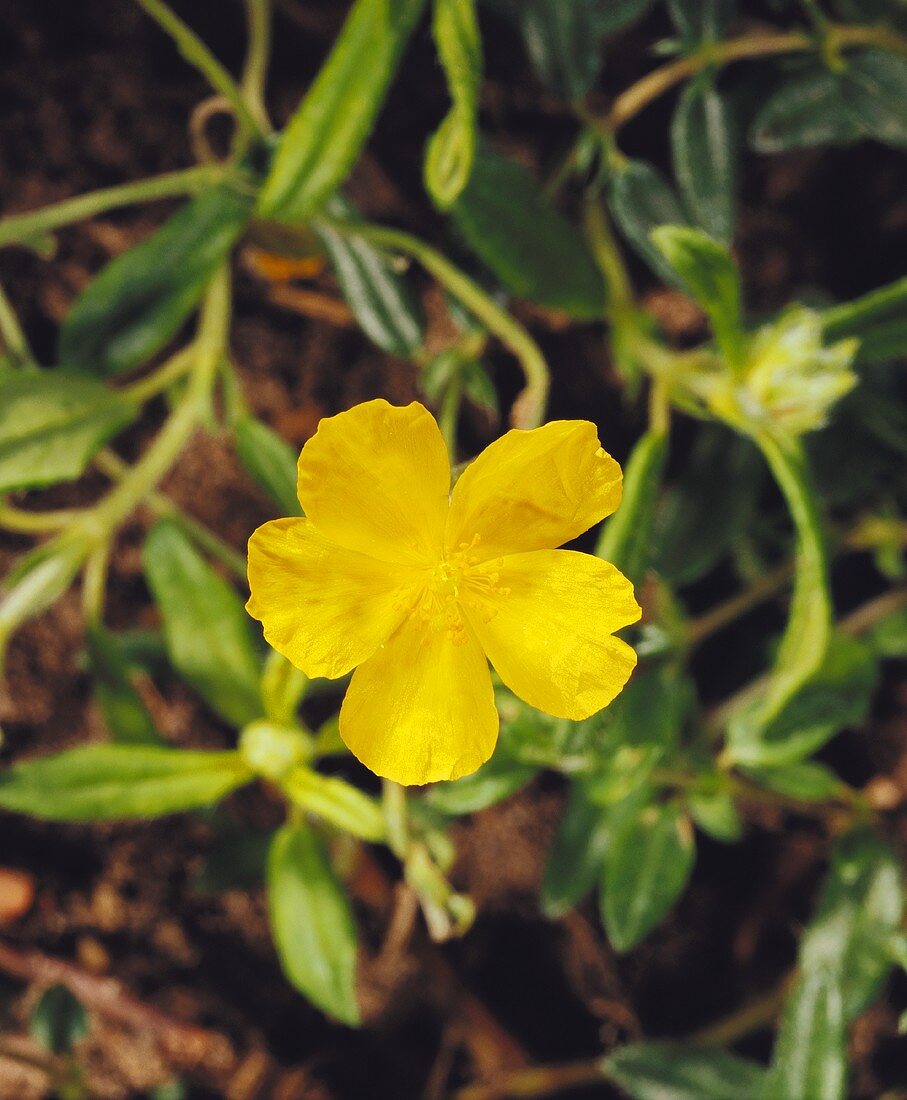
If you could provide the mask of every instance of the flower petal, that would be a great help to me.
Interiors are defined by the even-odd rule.
[[[404,622],[400,628],[376,654],[356,670],[340,711],[340,734],[351,751],[374,773],[406,785],[454,779],[475,771],[490,757],[496,743],[498,724],[490,672],[480,646],[467,627],[456,635],[446,629],[430,629],[415,615]]]
[[[372,655],[396,628],[408,610],[407,594],[413,571],[337,546],[304,519],[273,520],[256,529],[249,541],[249,577],[251,596],[246,607],[251,615],[262,622],[266,641],[309,676],[339,677]]]
[[[480,560],[523,551],[554,548],[575,537],[615,510],[621,497],[622,474],[618,463],[600,447],[595,425],[586,421],[555,421],[530,431],[512,430],[487,447],[464,472],[453,489],[445,543],[453,551],[477,538],[474,549]]]
[[[414,562],[437,558],[442,543],[450,490],[450,470],[446,447],[434,417],[417,401],[405,407],[392,406],[382,398],[360,404],[345,412],[321,420],[316,434],[304,445],[298,464],[297,494],[305,514],[323,534],[340,545],[380,559],[397,562]]]
[[[482,646],[504,683],[526,702],[553,716],[582,720],[608,704],[620,692],[636,664],[636,654],[626,642],[611,636],[614,631],[638,620],[641,613],[630,582],[611,564],[590,555],[555,549],[512,555],[484,564],[477,573],[488,578],[485,587],[473,581],[466,613]]]

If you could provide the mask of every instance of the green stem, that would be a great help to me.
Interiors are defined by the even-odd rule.
[[[804,453],[799,442],[778,439],[767,433],[761,433],[756,440],[787,503],[797,534],[793,593],[787,626],[780,645],[762,720],[768,721],[819,667],[824,657],[832,627],[832,610],[828,576],[827,551]]]
[[[142,404],[167,389],[171,385],[185,376],[192,369],[197,350],[193,344],[175,354],[159,367],[144,377],[123,387],[120,392],[138,404]]]
[[[497,304],[494,299],[436,249],[412,235],[399,230],[358,223],[331,221],[329,225],[339,233],[361,237],[379,246],[409,255],[434,277],[494,335],[514,354],[521,364],[526,384],[514,403],[511,413],[511,422],[514,427],[526,429],[537,427],[543,422],[550,383],[550,371],[538,346],[525,328]]]
[[[271,128],[264,100],[264,94],[271,44],[271,0],[246,0],[245,4],[247,20],[248,44],[241,84],[242,91],[249,108],[263,130],[268,132]]]
[[[221,64],[202,40],[163,0],[135,0],[145,11],[173,40],[184,59],[202,73],[214,89],[228,101],[234,110],[242,133],[263,137],[264,133],[259,121],[253,116],[241,90],[225,67]]]
[[[77,520],[83,513],[77,510],[63,510],[40,512],[32,512],[17,508],[0,498],[0,527],[23,534],[40,534],[61,530]]]
[[[444,395],[439,417],[439,426],[447,447],[452,465],[456,463],[457,447],[457,425],[459,416],[462,392],[462,384],[460,376],[457,372],[451,379]]]
[[[135,203],[142,203],[187,194],[194,194],[220,179],[223,169],[209,166],[202,166],[177,171],[146,179],[102,189],[56,203],[37,211],[8,217],[0,221],[0,247],[25,242],[72,223],[90,218],[111,209]]]
[[[33,364],[34,359],[23,330],[13,308],[1,286],[0,288],[0,333],[8,362],[12,367],[19,368]]]
[[[736,61],[768,56],[816,50],[819,44],[814,36],[802,32],[754,34],[715,43],[704,43],[697,53],[683,57],[657,68],[627,89],[615,99],[610,111],[604,119],[592,122],[596,127],[609,134],[614,134],[648,105],[680,83],[709,68],[722,66]],[[907,57],[907,38],[883,26],[857,26],[831,25],[826,30],[826,37],[838,50],[871,45]]]

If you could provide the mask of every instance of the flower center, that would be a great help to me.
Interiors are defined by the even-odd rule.
[[[441,630],[449,633],[455,644],[462,644],[468,636],[464,609],[467,608],[487,621],[497,612],[483,597],[506,596],[509,591],[498,585],[498,574],[479,567],[482,563],[474,551],[479,539],[478,535],[469,543],[463,543],[455,550],[447,550],[439,561],[425,570],[423,582],[409,614],[420,622],[427,640],[429,632]]]

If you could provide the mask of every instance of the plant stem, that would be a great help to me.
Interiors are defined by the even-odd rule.
[[[141,405],[165,390],[172,384],[186,375],[192,369],[197,350],[193,344],[175,354],[159,367],[145,376],[123,387],[119,392]]]
[[[659,67],[632,85],[617,97],[605,119],[591,121],[599,129],[609,134],[614,134],[647,106],[678,84],[711,67],[719,67],[736,61],[817,49],[818,44],[814,36],[802,32],[754,34],[704,45],[694,54],[680,58]],[[907,38],[881,26],[854,26],[830,25],[825,34],[838,50],[872,45],[907,57]]]
[[[511,413],[511,422],[514,427],[526,429],[537,427],[543,422],[550,383],[550,373],[546,362],[537,344],[525,328],[495,302],[493,298],[437,250],[409,233],[385,227],[331,220],[330,227],[340,233],[361,237],[381,247],[409,255],[431,274],[519,359],[527,383],[515,401]]]
[[[213,531],[183,512],[179,505],[157,490],[151,490],[142,502],[157,516],[173,519],[198,546],[226,566],[237,579],[247,583],[247,570],[245,558],[217,536]],[[94,464],[100,471],[113,480],[119,481],[129,473],[129,466],[112,451],[106,448],[95,456]]]
[[[241,82],[241,89],[250,111],[257,120],[261,128],[267,132],[271,127],[264,99],[264,91],[270,54],[271,40],[271,0],[245,0],[248,37],[248,44]]]
[[[39,512],[33,512],[17,508],[0,498],[0,527],[23,534],[39,534],[60,530],[77,520],[83,513],[78,510],[63,510]]]
[[[20,368],[32,364],[34,359],[26,337],[13,308],[1,286],[0,288],[0,335],[9,365],[15,368]]]
[[[780,1011],[790,991],[796,976],[795,971],[789,971],[774,988],[761,995],[723,1019],[715,1022],[690,1035],[687,1041],[697,1046],[706,1047],[729,1047],[751,1033],[771,1024]]]
[[[792,563],[786,562],[758,578],[748,587],[741,592],[716,606],[690,622],[687,627],[686,638],[688,646],[692,649],[698,646],[706,639],[766,600],[780,592],[790,580],[793,572]]]
[[[86,560],[82,580],[82,596],[85,618],[89,624],[98,624],[102,621],[105,595],[105,588],[109,563],[111,545],[109,541],[104,543],[91,553]]]
[[[451,379],[445,392],[439,416],[439,426],[447,447],[452,465],[456,464],[457,446],[457,426],[460,408],[462,391],[462,384],[459,375],[455,374]]]
[[[102,189],[56,203],[37,211],[8,217],[0,221],[0,247],[24,242],[72,223],[90,218],[111,209],[130,204],[147,202],[187,194],[193,194],[220,179],[223,174],[222,167],[201,166],[177,171],[146,179]]]
[[[263,129],[250,110],[241,90],[230,74],[196,33],[162,0],[135,0],[145,11],[173,40],[184,59],[202,73],[214,89],[230,103],[235,113],[241,134],[264,137]]]

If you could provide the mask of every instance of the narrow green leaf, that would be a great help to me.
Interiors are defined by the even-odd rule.
[[[351,1026],[359,1025],[360,1019],[356,998],[356,930],[350,905],[331,868],[321,839],[309,826],[300,823],[283,826],[274,836],[268,859],[268,899],[271,925],[277,951],[287,978],[310,1001],[329,1015]]]
[[[798,74],[781,83],[762,106],[753,123],[750,135],[751,144],[760,153],[777,153],[792,149],[833,144],[847,144],[861,137],[862,128],[854,119],[846,101],[846,93],[839,75],[823,68]]]
[[[81,1003],[65,985],[57,984],[46,990],[32,1013],[29,1023],[29,1031],[47,1050],[56,1055],[68,1054],[76,1043],[87,1036],[89,1029],[88,1015]]]
[[[86,634],[88,658],[94,677],[94,694],[113,741],[124,744],[160,744],[162,740],[153,720],[129,678],[129,667],[113,637],[101,626],[93,625],[88,627]]]
[[[160,816],[213,804],[253,777],[237,752],[208,752],[135,745],[91,745],[52,756],[22,762],[0,773],[0,807],[47,820],[79,821],[124,819]]]
[[[842,995],[844,1020],[850,1023],[870,1005],[892,964],[888,941],[900,926],[904,911],[903,867],[894,852],[868,828],[860,828],[841,837],[835,844],[829,873],[816,914],[803,936],[799,956],[800,970],[804,975],[831,970]]]
[[[867,136],[899,148],[907,146],[907,58],[886,50],[871,48],[854,53],[848,57],[844,77],[850,109]]]
[[[619,1049],[603,1060],[603,1074],[635,1100],[755,1100],[762,1095],[765,1072],[759,1064],[738,1057],[724,1050],[702,1050],[683,1043],[636,1043]]]
[[[778,1037],[766,1095],[791,1100],[845,1100],[847,1079],[846,1026],[842,994],[834,972],[826,968],[807,973],[798,980],[785,1008]]]
[[[676,285],[678,281],[674,270],[651,241],[651,232],[660,225],[686,225],[688,220],[677,196],[660,174],[650,165],[641,161],[630,161],[615,171],[610,181],[609,204],[617,226],[630,244],[650,267],[667,282]]]
[[[609,817],[607,811],[590,799],[582,782],[577,780],[572,783],[568,800],[546,862],[541,891],[541,908],[550,919],[557,919],[576,906],[600,881],[605,851],[610,840]]]
[[[841,792],[843,785],[838,776],[825,765],[815,761],[795,761],[778,767],[749,771],[750,776],[764,786],[787,796],[805,801],[822,801],[832,798]]]
[[[640,799],[632,798],[625,804],[615,808],[611,840],[605,852],[601,906],[608,937],[617,952],[628,951],[649,933],[662,919],[683,891],[693,867],[695,856],[693,831],[688,820],[677,805],[640,803]]]
[[[798,762],[812,754],[845,726],[860,724],[867,715],[877,675],[877,662],[870,648],[856,639],[841,634],[832,636],[820,668],[766,721],[759,703],[733,717],[728,730],[728,751],[735,761],[748,767],[773,768]]]
[[[149,237],[109,263],[78,297],[60,330],[59,356],[63,367],[104,376],[118,375],[146,361],[167,344],[198,304],[212,276],[236,244],[251,216],[253,196],[236,189],[232,183],[223,183],[197,196]]]
[[[285,130],[259,199],[258,212],[264,217],[286,222],[308,221],[347,177],[370,133],[411,32],[423,9],[425,0],[356,0],[328,57]]]
[[[395,270],[386,254],[367,241],[346,230],[342,233],[323,224],[316,224],[318,234],[329,256],[344,296],[361,328],[378,347],[392,355],[411,358],[421,347],[424,340],[424,318],[410,284]],[[328,205],[328,211],[332,216],[349,223],[351,230],[355,229],[356,213],[345,200],[336,195]]]
[[[671,123],[671,139],[673,166],[685,205],[694,222],[722,244],[729,245],[734,235],[735,209],[735,153],[732,122],[727,102],[717,89],[710,73],[687,85],[679,98]]]
[[[458,816],[479,811],[504,800],[526,785],[539,770],[535,765],[518,762],[499,749],[477,772],[458,780],[433,785],[425,797],[425,802],[434,809],[448,815]]]
[[[717,41],[725,36],[736,13],[736,0],[668,0],[668,8],[672,19],[685,44],[691,48],[705,41]]]
[[[321,775],[305,767],[297,767],[282,780],[281,787],[292,802],[307,812],[315,814],[342,830],[369,842],[379,842],[386,838],[386,826],[382,808],[375,800],[342,779]]]
[[[741,316],[741,289],[739,273],[727,249],[700,230],[684,226],[664,225],[652,230],[652,241],[709,317],[718,345],[727,363],[733,367],[739,362],[743,353],[743,336]]]
[[[869,293],[860,298],[828,309],[822,315],[823,338],[829,343],[851,337],[859,337],[860,345],[857,355],[857,362],[881,362],[907,354],[907,277],[888,286]]]
[[[433,32],[439,56],[443,66],[452,103],[449,113],[429,142],[425,165],[426,187],[437,205],[445,210],[455,201],[466,185],[472,170],[477,140],[476,116],[482,65],[482,46],[474,0],[434,0]]]
[[[288,443],[268,426],[251,415],[245,415],[238,420],[234,428],[237,457],[248,474],[270,497],[279,508],[282,516],[300,516],[302,512],[296,493],[296,466],[297,456]]]
[[[94,454],[115,434],[137,417],[138,409],[131,401],[96,380],[58,371],[39,373],[0,371],[0,491],[41,487],[77,478],[83,473]]]
[[[235,590],[221,578],[195,549],[175,522],[162,519],[150,532],[143,549],[143,563],[147,581],[162,615],[168,653],[175,668],[219,716],[234,725],[242,726],[264,715],[260,689],[260,661],[252,625]]]
[[[551,205],[531,173],[520,164],[485,150],[479,150],[469,182],[451,209],[455,224],[473,250],[507,288],[517,295],[553,309],[561,309],[578,319],[601,318],[605,303],[605,290],[603,280],[582,238],[572,224]]]
[[[648,430],[639,440],[624,468],[623,493],[620,507],[603,528],[595,552],[600,557],[615,564],[635,585],[641,582],[648,566],[655,512],[667,453],[667,434]]]
[[[687,808],[695,824],[710,837],[721,842],[734,842],[740,839],[743,829],[742,822],[733,797],[726,791],[692,793],[687,801]]]

